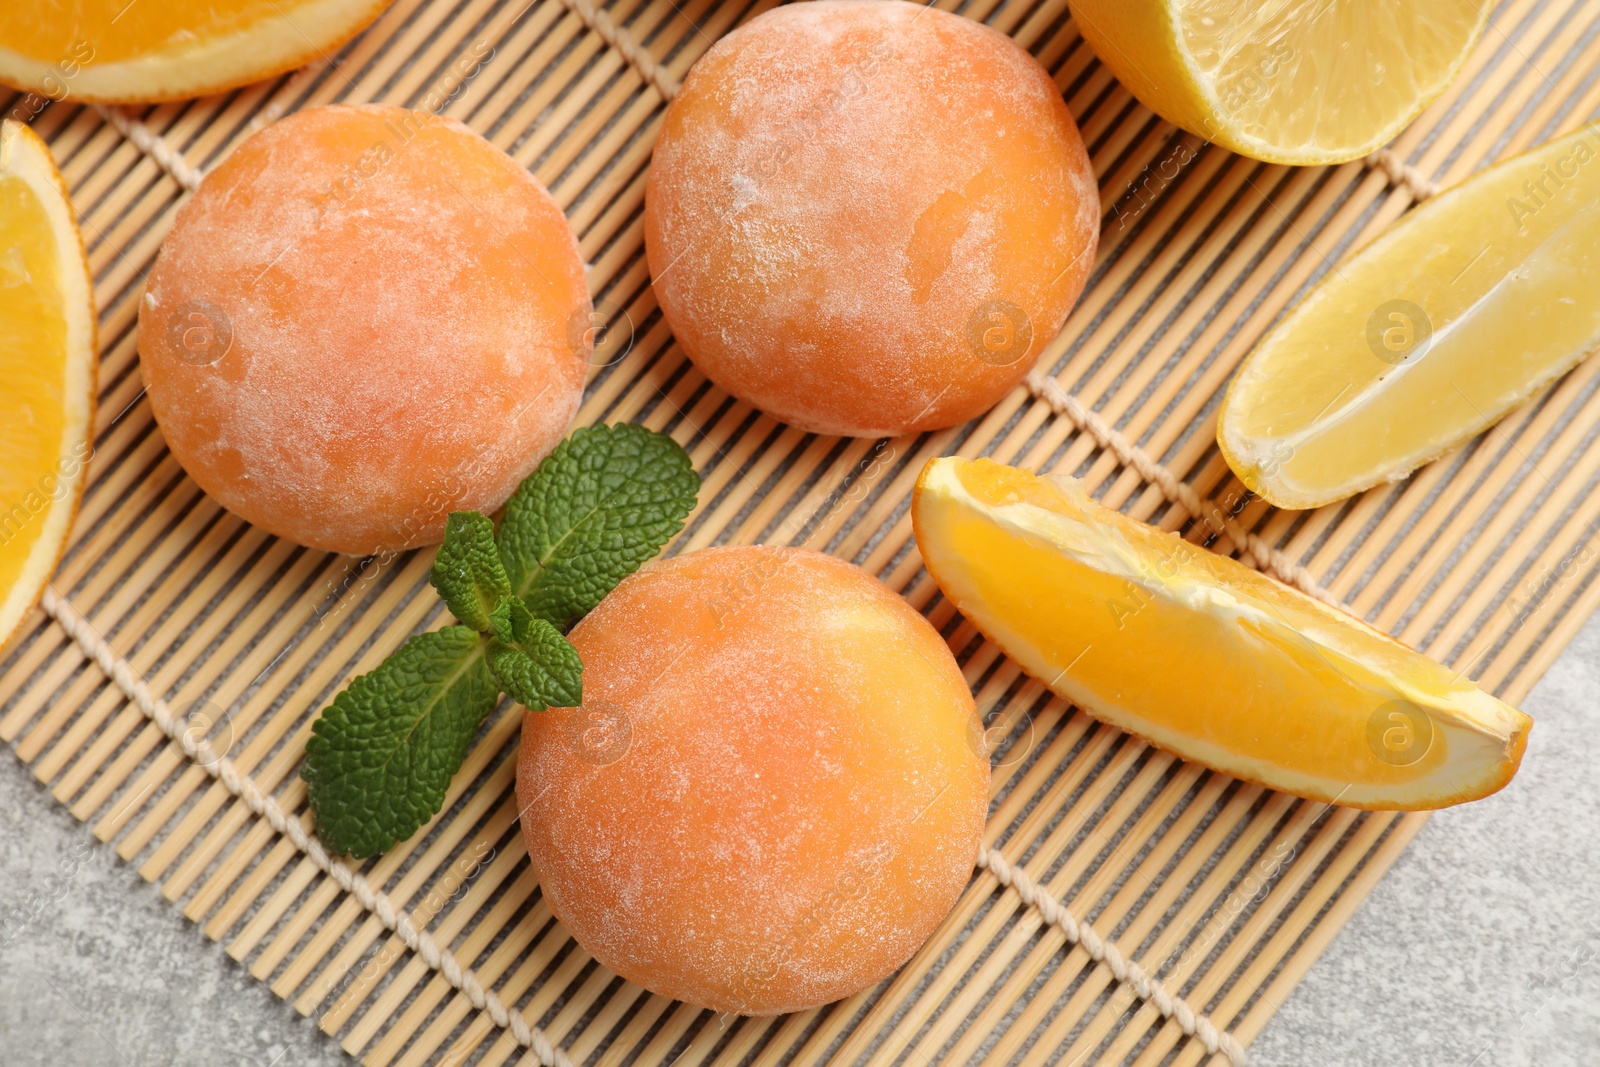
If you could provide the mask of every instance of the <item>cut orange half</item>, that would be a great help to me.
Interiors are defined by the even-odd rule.
[[[1236,152],[1278,164],[1327,164],[1358,158],[1385,144],[1447,87],[1460,68],[1488,17],[1489,0],[1435,0],[1425,3],[1370,0],[1069,0],[1076,24],[1103,63],[1144,104],[1168,120]]]
[[[45,144],[26,126],[8,120],[0,124],[0,383],[0,512],[0,647],[4,646],[36,603],[65,546],[87,471],[96,387],[96,326],[88,265],[67,190]]]
[[[953,604],[1027,672],[1092,715],[1197,763],[1298,796],[1360,808],[1408,810],[1437,808],[1481,797],[1502,788],[1516,771],[1532,721],[1446,668],[1358,620],[1236,562],[1104,507],[1069,480],[1058,481],[982,459],[941,458],[926,465],[915,489],[912,512],[916,537],[927,569]]]
[[[76,0],[67,6],[45,0],[9,0],[0,6],[0,81],[48,98],[114,102],[145,102],[198,96],[261,80],[328,54],[376,18],[392,0]]]

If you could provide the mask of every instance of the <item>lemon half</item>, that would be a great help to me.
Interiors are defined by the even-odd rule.
[[[1068,0],[1077,25],[1100,59],[1140,101],[1169,121],[1239,153],[1270,162],[1305,165],[1344,162],[1367,154],[1390,140],[1450,83],[1487,20],[1489,0],[1266,0]]]

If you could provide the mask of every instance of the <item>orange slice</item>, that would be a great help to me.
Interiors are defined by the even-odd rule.
[[[1056,481],[982,459],[941,458],[926,465],[915,489],[912,512],[916,537],[927,568],[956,607],[1027,672],[1092,715],[1191,760],[1244,779],[1309,798],[1361,808],[1410,810],[1436,808],[1482,797],[1503,787],[1516,771],[1531,723],[1529,718],[1428,658],[1346,614],[1236,562],[1104,507],[1069,480]]]
[[[0,646],[6,644],[38,599],[63,550],[83,486],[89,457],[97,372],[96,326],[88,265],[67,190],[45,144],[26,126],[8,120],[0,124],[0,381],[6,384],[0,391]]]
[[[0,81],[50,98],[113,102],[143,102],[199,96],[256,81],[302,65],[332,51],[376,18],[392,0],[76,0],[66,7],[43,0],[12,0],[0,5]]]

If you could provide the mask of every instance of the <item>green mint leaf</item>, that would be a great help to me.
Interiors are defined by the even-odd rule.
[[[532,612],[564,631],[594,608],[615,585],[653,556],[677,533],[695,504],[700,481],[685,450],[669,437],[634,424],[581,428],[556,448],[511,496],[496,540],[512,587]]]
[[[521,605],[521,601],[512,595],[507,594],[489,615],[489,626],[486,632],[498,637],[503,641],[512,641],[512,632],[511,613],[513,604]]]
[[[500,690],[486,660],[486,642],[471,628],[455,626],[412,637],[376,669],[354,680],[314,722],[303,770],[318,835],[331,851],[363,857],[379,853],[410,836],[439,811],[451,779],[463,761],[482,721],[496,708]]]
[[[455,617],[480,632],[492,629],[491,618],[497,607],[510,591],[510,584],[497,549],[493,524],[489,518],[475,511],[452,512],[448,517],[446,531],[430,575],[430,581]]]
[[[517,701],[532,710],[544,710],[548,707],[576,707],[582,703],[582,664],[576,650],[548,620],[533,615],[520,599],[509,596],[510,635],[501,640],[490,640],[487,651],[488,664],[500,686]]]

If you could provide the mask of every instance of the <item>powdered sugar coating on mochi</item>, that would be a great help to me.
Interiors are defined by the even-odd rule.
[[[1061,326],[1093,263],[1099,223],[1099,194],[1080,135],[1047,71],[1005,35],[958,16],[898,0],[815,0],[774,8],[722,39],[694,66],[666,116],[647,184],[645,237],[656,294],[680,344],[708,377],[739,397],[805,429],[858,436],[949,426],[981,413],[1020,380]],[[994,360],[974,351],[973,332],[1001,302],[1025,312],[1032,342]]]
[[[584,661],[585,708],[525,714],[517,783],[525,836],[549,906],[585,948],[606,966],[664,996],[749,1015],[793,1011],[838,999],[878,981],[911,956],[943,918],[969,880],[987,810],[989,762],[973,745],[975,711],[968,687],[939,633],[896,594],[851,564],[804,550],[746,546],[709,549],[649,565],[620,585],[571,635]],[[582,725],[596,711],[627,724],[625,750],[586,748]]]
[[[581,400],[589,348],[589,301],[578,246],[558,206],[527,170],[455,120],[399,108],[331,106],[299,112],[256,133],[214,170],[179,213],[150,277],[140,309],[139,348],[154,413],[178,461],[220,504],[273,533],[313,547],[357,554],[412,547],[438,540],[451,509],[494,510],[566,432]],[[211,335],[183,332],[189,326],[232,333],[224,354],[188,343]]]

